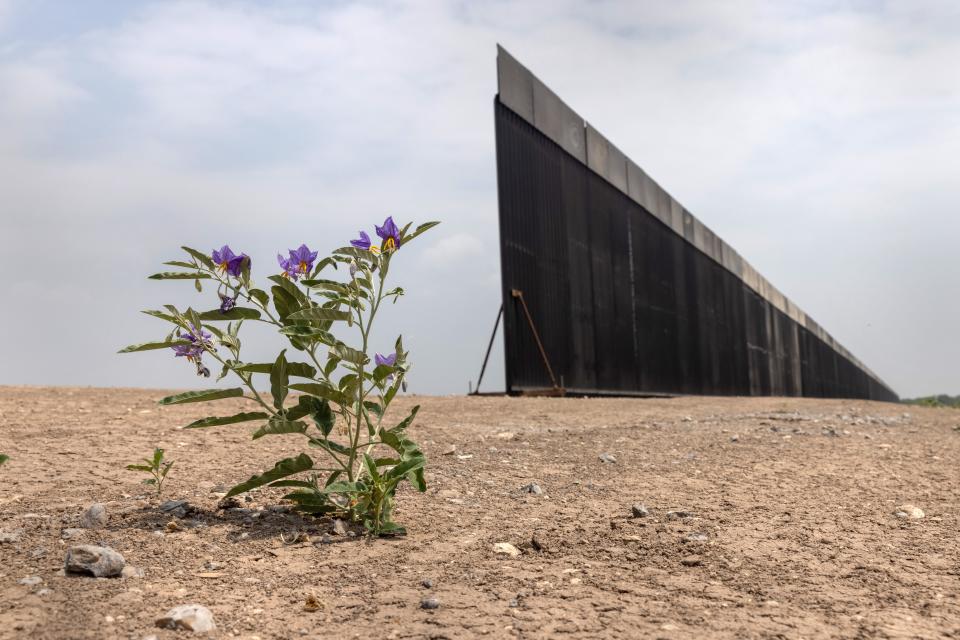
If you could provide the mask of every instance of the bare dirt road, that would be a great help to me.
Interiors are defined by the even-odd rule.
[[[616,399],[405,398],[396,404],[424,406],[410,435],[421,442],[430,460],[426,495],[403,489],[396,517],[410,532],[406,538],[373,541],[329,534],[330,524],[275,510],[281,490],[260,491],[236,510],[218,510],[219,491],[301,450],[298,436],[272,436],[253,443],[245,425],[182,431],[182,425],[214,412],[240,410],[239,401],[160,408],[154,403],[163,393],[143,390],[0,387],[0,450],[12,458],[0,471],[0,573],[0,636],[23,638],[174,638],[189,634],[155,628],[154,621],[175,605],[200,602],[212,611],[218,627],[209,638],[960,638],[960,412],[851,401],[723,398]],[[64,553],[71,544],[103,544],[118,550],[144,577],[100,578],[62,575]],[[159,503],[125,466],[148,454],[156,444],[175,461],[163,499],[186,499],[193,509],[179,517],[158,511]],[[104,528],[65,533],[90,503],[103,502],[111,518]],[[923,518],[899,518],[893,512],[905,502],[923,510]],[[508,542],[523,552],[517,558],[495,554],[494,544]],[[520,490],[531,482],[542,487],[543,496]],[[420,608],[430,596],[440,601],[436,610]],[[633,517],[634,504],[646,506],[647,516]],[[304,606],[310,596],[320,605],[313,612]]]

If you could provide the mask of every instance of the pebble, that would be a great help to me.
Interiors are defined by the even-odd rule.
[[[498,433],[495,437],[499,439],[506,440],[513,440],[516,438],[516,434],[512,432],[505,432],[507,431]]]
[[[521,551],[513,545],[505,542],[493,544],[494,552],[498,555],[507,555],[511,557],[518,557],[521,555]]]
[[[666,518],[669,520],[682,519],[689,518],[693,517],[693,513],[688,511],[682,510],[674,510],[666,512]]]
[[[79,524],[82,529],[98,529],[107,525],[109,518],[106,508],[102,503],[94,503],[81,515]]]
[[[686,542],[703,543],[708,541],[709,537],[707,534],[699,532],[691,532],[684,538]]]
[[[429,597],[423,599],[420,604],[420,608],[430,610],[438,609],[440,605],[440,601],[435,597]]]
[[[424,579],[420,583],[422,587],[429,589],[433,587],[433,583],[432,580],[428,579]]]
[[[62,530],[61,535],[62,539],[68,540],[80,537],[83,535],[85,530],[81,528],[67,528]]]
[[[631,511],[634,518],[641,518],[649,516],[649,510],[645,505],[641,504],[635,504],[631,506]]]
[[[40,597],[46,596],[52,593],[52,590],[48,588],[39,589],[36,593],[37,596],[42,596]]]
[[[97,577],[113,577],[121,575],[125,562],[121,554],[109,548],[91,545],[81,545],[71,547],[67,550],[65,561],[65,572],[87,574]]]
[[[599,454],[599,460],[604,463],[609,464],[616,464],[617,460],[614,455],[606,452]]]
[[[343,520],[339,519],[334,519],[332,527],[332,531],[335,535],[344,536],[347,534],[347,528]]]
[[[738,435],[734,435],[730,437],[730,441],[734,443],[739,442],[739,437]]]
[[[688,567],[699,566],[702,564],[702,560],[700,556],[696,555],[691,555],[685,557],[681,559],[681,564]]]
[[[520,488],[522,492],[528,493],[536,495],[543,495],[544,493],[543,489],[539,485],[535,483],[531,483]]]
[[[35,586],[41,584],[44,580],[39,576],[34,575],[23,578],[19,580],[19,584],[29,586]]]
[[[170,609],[165,616],[156,620],[156,625],[163,628],[188,630],[197,633],[204,633],[217,629],[212,614],[205,606],[198,604],[185,604]]]
[[[0,544],[6,543],[9,544],[15,543],[20,541],[22,534],[22,530],[18,530],[14,531],[6,531],[0,532]]]
[[[519,601],[515,598],[510,600],[508,606],[511,608],[515,608],[519,606]]]
[[[121,577],[125,579],[137,579],[144,578],[145,574],[142,568],[127,565],[123,567],[121,573]]]
[[[185,500],[172,500],[162,503],[159,507],[160,511],[179,518],[185,517],[194,508]]]
[[[895,516],[902,519],[922,519],[925,515],[924,511],[913,505],[905,504],[897,507],[894,513]]]

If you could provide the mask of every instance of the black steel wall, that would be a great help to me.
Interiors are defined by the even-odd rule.
[[[507,390],[513,393],[552,386],[521,307],[511,295],[512,289],[522,290],[555,373],[570,392],[611,393],[816,396],[897,400],[894,393],[759,295],[737,277],[496,99],[495,106]]]

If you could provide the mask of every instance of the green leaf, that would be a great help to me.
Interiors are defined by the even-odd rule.
[[[395,375],[398,370],[396,367],[387,365],[377,365],[372,374],[374,380],[377,384],[381,383],[391,375]]]
[[[344,494],[359,492],[363,491],[366,487],[365,483],[359,482],[338,481],[330,484],[323,488],[321,492],[326,494],[337,493],[346,493]]]
[[[232,424],[250,421],[270,419],[270,415],[264,412],[243,412],[232,416],[220,417],[210,417],[195,421],[186,426],[187,429],[202,428]]]
[[[260,289],[250,289],[249,292],[250,296],[258,301],[262,306],[266,307],[269,302],[269,295],[264,291]]]
[[[380,475],[377,469],[377,465],[371,456],[365,453],[364,454],[364,462],[367,472],[375,483],[380,481]]]
[[[361,351],[352,348],[343,343],[339,343],[331,349],[338,357],[347,362],[360,365],[366,365],[369,361],[369,357]]]
[[[316,340],[326,344],[334,343],[333,335],[319,327],[298,324],[296,325],[289,325],[279,329],[280,333],[292,338],[298,338],[309,341]]]
[[[164,265],[184,268],[191,269],[197,269],[197,265],[193,263],[190,263],[183,261],[172,260],[174,261],[169,261],[163,262]]]
[[[226,321],[250,319],[255,320],[261,318],[261,313],[256,309],[240,307],[235,307],[226,312],[222,312],[218,309],[204,312],[198,314],[199,320],[212,321]]]
[[[301,304],[307,302],[307,298],[303,291],[292,281],[288,278],[278,275],[272,275],[267,278],[296,299]]]
[[[158,404],[165,405],[169,405],[209,401],[228,398],[242,397],[244,392],[242,388],[234,388],[230,389],[214,389],[184,392],[184,393],[166,397],[160,400]]]
[[[332,512],[337,510],[336,506],[329,503],[327,496],[319,492],[312,487],[308,490],[296,491],[283,496],[283,499],[296,503],[296,510],[306,513],[316,515]]]
[[[401,248],[418,236],[441,223],[438,221],[431,221],[418,225],[413,232],[407,235],[403,235],[401,238]]]
[[[292,433],[305,433],[307,429],[307,424],[299,420],[293,421],[282,418],[272,417],[268,423],[256,431],[253,435],[253,439],[258,439],[266,435],[272,435]]]
[[[368,262],[374,262],[378,256],[368,249],[361,249],[350,246],[335,249],[332,253],[351,257]]]
[[[173,341],[151,342],[130,345],[120,350],[118,353],[127,353],[151,350],[161,349],[190,344],[190,342],[185,340],[171,340]]]
[[[148,279],[161,280],[187,280],[212,279],[209,274],[198,272],[160,272],[149,276]]]
[[[315,489],[316,487],[315,483],[309,481],[295,480],[280,480],[270,484],[269,487],[294,487],[311,489]]]
[[[129,470],[147,472],[152,472],[153,467],[146,465],[136,465],[133,464],[125,466],[128,471]]]
[[[276,409],[281,410],[285,399],[288,393],[289,376],[287,370],[287,362],[285,356],[285,350],[282,350],[278,356],[271,369],[270,375],[271,385],[271,393],[273,397],[274,405]]]
[[[310,414],[317,426],[327,438],[335,425],[335,415],[330,406],[328,400],[322,400],[315,403],[314,411]]]
[[[287,317],[292,320],[300,320],[313,323],[335,321],[347,321],[350,317],[350,313],[342,310],[317,307],[309,307],[311,308],[302,309],[291,314]]]
[[[288,375],[301,377],[312,378],[316,375],[317,371],[314,367],[305,363],[291,362],[287,362],[286,366]],[[273,363],[246,363],[232,367],[237,371],[243,372],[268,374],[272,372]]]
[[[216,266],[210,257],[206,254],[186,246],[180,247],[186,252],[197,260],[201,264],[213,271],[216,267]]]
[[[328,385],[320,383],[297,383],[289,385],[290,389],[301,391],[330,401],[342,406],[350,406],[351,400],[338,390],[333,388]]]
[[[176,324],[178,323],[175,317],[157,310],[143,310],[142,313],[154,317]]]
[[[253,476],[246,481],[234,487],[226,494],[227,498],[299,473],[312,469],[314,464],[312,459],[305,454],[301,454],[295,458],[289,458],[279,461],[273,469],[262,474]]]
[[[270,289],[273,296],[274,306],[281,320],[285,320],[290,314],[299,310],[302,307],[295,297],[279,286],[275,286]]]
[[[417,469],[422,468],[425,464],[426,460],[422,456],[403,461],[398,465],[390,469],[385,473],[385,477],[392,479],[396,479],[401,478],[405,475]]]
[[[398,433],[404,431],[412,423],[420,408],[420,404],[413,407],[409,416],[402,421],[396,426],[389,430],[394,433]]]
[[[420,492],[426,492],[426,484],[424,476],[424,468],[422,467],[407,474],[408,481]]]

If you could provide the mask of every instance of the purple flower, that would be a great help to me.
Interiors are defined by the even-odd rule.
[[[236,303],[235,298],[221,293],[219,295],[221,300],[220,311],[222,313],[226,313],[235,307]]]
[[[389,253],[399,249],[401,242],[400,231],[390,215],[384,222],[382,226],[375,226],[376,234],[382,239],[381,248],[382,253]]]
[[[297,250],[289,250],[289,258],[284,259],[279,253],[277,257],[279,264],[284,271],[284,275],[296,281],[300,277],[309,273],[312,269],[317,256],[319,252],[311,252],[304,243]]]
[[[378,365],[391,366],[389,367],[395,366],[397,357],[395,352],[390,354],[391,355],[384,356],[376,352],[375,357],[375,363]]]
[[[359,231],[360,238],[350,241],[351,245],[357,248],[364,250],[369,250],[371,245],[371,241],[369,235],[363,230]]]
[[[376,353],[374,358],[375,362],[378,366],[387,366],[391,367],[395,366],[397,358],[396,353],[392,353],[386,356]],[[386,377],[387,384],[391,384],[396,376],[392,373]]]
[[[179,334],[179,340],[190,342],[189,344],[179,345],[175,345],[171,347],[174,351],[176,357],[186,357],[189,361],[199,363],[205,348],[209,349],[213,349],[213,344],[210,340],[211,334],[192,325],[188,332]]]
[[[239,276],[245,266],[249,266],[250,262],[250,258],[244,253],[236,255],[228,245],[224,245],[220,250],[213,250],[211,256],[212,260],[222,271],[234,276]]]

